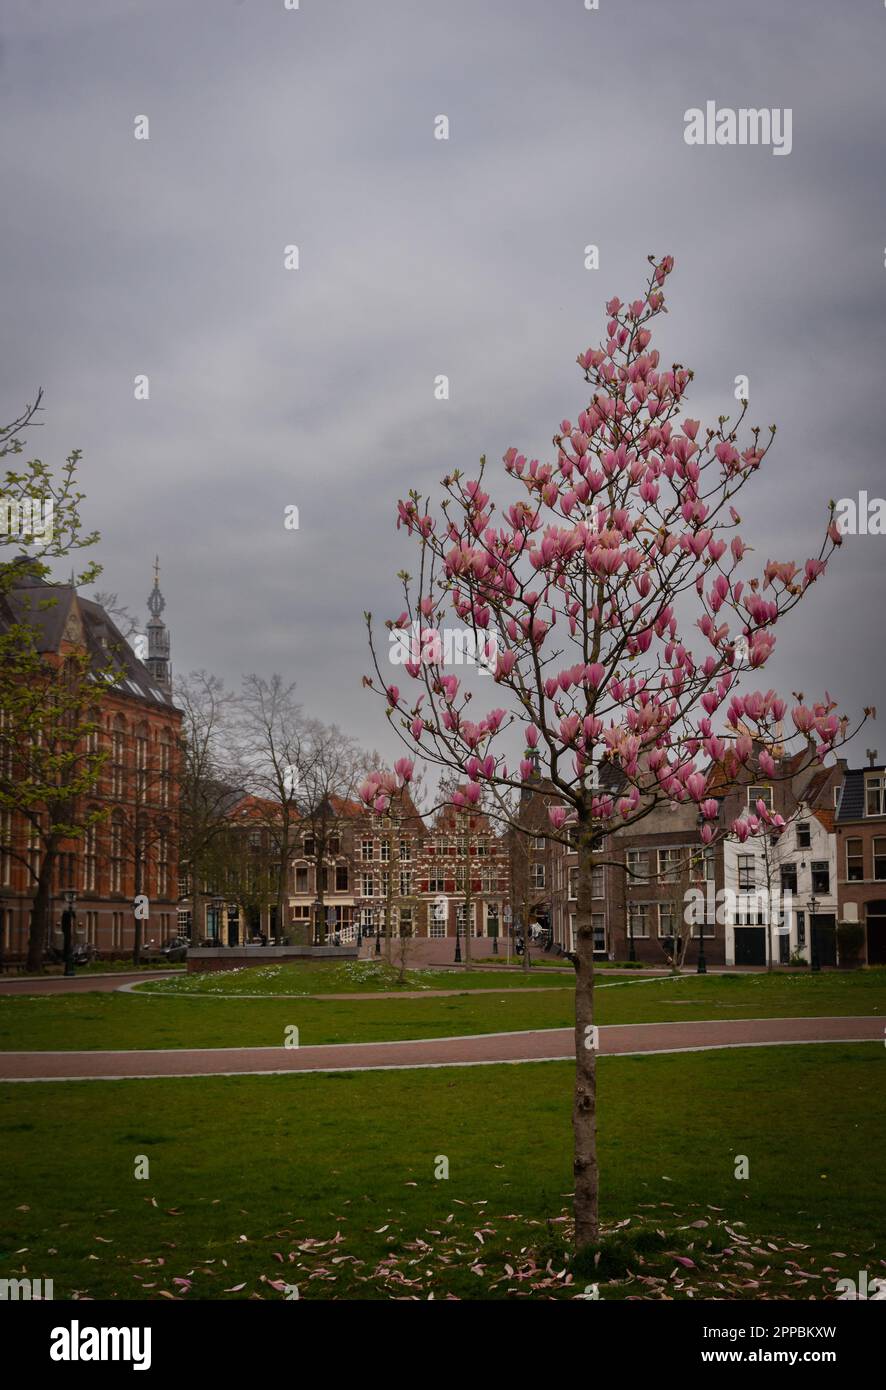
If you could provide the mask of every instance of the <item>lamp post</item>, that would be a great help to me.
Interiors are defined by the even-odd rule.
[[[356,941],[358,952],[362,947],[363,942],[362,929],[362,907],[356,907],[357,915],[357,934]]]
[[[818,903],[814,893],[810,896],[809,903],[810,931],[810,973],[819,973],[821,969],[818,947],[818,943],[815,919]]]
[[[499,928],[499,922],[498,907],[496,904],[496,915],[494,919],[492,938],[492,952],[494,956],[499,954],[498,942]]]
[[[458,912],[458,908],[456,908],[455,935],[456,940],[454,962],[458,964],[462,964],[462,959],[460,937],[460,926]]]
[[[63,951],[64,959],[64,977],[71,977],[75,975],[72,952],[73,936],[76,921],[75,906],[77,895],[76,890],[68,889],[63,895],[67,905],[62,914]]]

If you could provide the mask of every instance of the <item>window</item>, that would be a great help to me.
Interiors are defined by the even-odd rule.
[[[364,862],[372,862],[374,851],[374,842],[371,840],[363,840],[361,846],[361,857]]]
[[[111,770],[112,796],[117,797],[123,797],[124,791],[125,721],[122,716],[116,716],[112,736],[111,761],[112,765]]]
[[[123,832],[122,817],[117,813],[113,818],[110,831],[110,865],[111,871],[110,892],[120,894],[123,890]]]
[[[870,816],[879,816],[884,814],[884,778],[879,776],[865,778],[865,815]]]
[[[169,842],[166,830],[160,832],[157,844],[157,895],[161,898],[167,897],[169,880]]]
[[[756,884],[756,866],[754,856],[740,855],[738,859],[738,885],[740,891],[746,891],[754,888]]]
[[[673,938],[676,934],[676,908],[674,902],[659,902],[658,917],[658,936],[665,938],[669,937]]]
[[[313,835],[305,835],[303,842],[303,850],[306,857],[312,858],[316,855],[315,843],[315,839]]]
[[[782,864],[780,868],[781,892],[784,893],[789,892],[796,895],[798,891],[797,870],[796,864],[792,863]]]
[[[532,847],[537,850],[544,850],[546,846],[546,838],[543,836],[533,836]]]
[[[765,785],[757,785],[748,787],[748,804],[749,808],[755,808],[757,800],[762,800],[766,806],[767,810],[771,811],[773,806],[773,791],[771,786]]]
[[[593,898],[604,898],[604,865],[597,865],[592,868],[591,893]]]
[[[847,879],[851,881],[862,881],[864,876],[863,855],[863,842],[861,838],[847,838],[846,845],[846,857]],[[884,845],[884,840],[874,840],[876,856],[876,844]],[[879,877],[875,866],[875,877]]]
[[[709,922],[705,919],[703,923],[694,923],[691,927],[691,938],[698,939],[700,935],[700,929],[703,928],[703,937],[712,939],[715,935],[715,926],[713,922]]]
[[[168,730],[162,730],[160,737],[160,803],[162,807],[169,807],[170,801],[171,761],[172,751],[170,743],[170,736]]]
[[[477,841],[476,850],[477,856],[487,856],[489,853],[489,847],[487,841],[483,839]]]
[[[390,863],[391,849],[390,842],[386,839],[381,842],[381,861],[384,863]]]
[[[798,947],[805,946],[806,935],[805,922],[805,912],[799,910],[796,915],[797,923],[797,935]]]
[[[628,887],[640,885],[648,878],[648,855],[646,850],[634,849],[627,849],[626,862],[628,871],[627,880]]]
[[[605,953],[606,949],[605,934],[605,919],[603,913],[593,913],[591,917],[593,936],[593,949],[595,953]]]
[[[411,853],[411,843],[406,840],[400,840],[399,845],[399,857],[401,861],[410,861],[412,856]]]
[[[412,893],[412,871],[404,870],[399,873],[399,893],[400,897],[409,897]]]
[[[658,872],[659,882],[665,884],[676,884],[679,866],[682,856],[682,851],[678,848],[666,848],[658,851]]]
[[[631,902],[628,907],[628,917],[629,937],[636,938],[643,938],[648,936],[649,905],[645,903],[639,903]]]
[[[531,866],[530,881],[532,889],[544,889],[546,881],[545,866],[543,862],[534,862]]]
[[[344,893],[348,891],[348,866],[346,865],[337,865],[335,869],[335,891],[339,893]]]
[[[429,936],[432,938],[442,938],[446,936],[447,932],[447,924],[445,916],[438,919],[435,912],[433,903],[428,908],[429,924]]]
[[[458,930],[464,935],[466,914],[465,905],[463,902],[456,904],[456,919]],[[471,934],[474,935],[474,927],[476,911],[476,904],[471,902]]]
[[[146,724],[142,724],[137,727],[135,734],[136,760],[136,790],[137,798],[142,802],[146,801],[147,793],[148,730]]]
[[[811,867],[812,889],[813,893],[826,895],[830,893],[829,865],[827,861],[813,861]]]
[[[428,891],[432,893],[440,894],[445,892],[445,881],[443,871],[439,870],[431,869],[429,873]]]
[[[308,870],[307,865],[297,865],[295,871],[295,893],[306,893],[309,891]]]
[[[12,816],[9,810],[0,813],[0,884],[7,886],[11,885],[12,847]]]
[[[875,880],[882,880],[886,879],[886,838],[880,837],[876,837],[873,841],[873,854],[874,876]]]

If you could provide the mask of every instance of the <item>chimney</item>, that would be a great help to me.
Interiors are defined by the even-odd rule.
[[[878,749],[866,749],[866,755],[869,761],[869,767],[873,768],[877,765]]]

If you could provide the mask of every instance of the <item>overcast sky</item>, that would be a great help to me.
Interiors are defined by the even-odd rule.
[[[3,0],[0,34],[3,207],[2,416],[11,418],[42,384],[45,422],[28,451],[56,464],[75,445],[84,451],[85,523],[101,530],[101,582],[143,619],[157,551],[176,672],[206,666],[236,686],[243,671],[288,674],[309,709],[390,754],[381,706],[359,686],[367,664],[362,610],[390,617],[401,609],[395,575],[415,554],[394,523],[397,497],[512,446],[548,459],[553,429],[588,403],[575,355],[600,339],[605,299],[641,293],[650,252],[677,258],[658,348],[697,372],[687,409],[706,423],[734,410],[734,376],[749,375],[752,422],[780,427],[764,471],[743,494],[744,532],[763,560],[817,554],[829,497],[886,494],[883,459],[886,184],[883,175],[886,8],[864,0],[602,0],[596,12],[579,0],[302,0],[298,11],[271,0]],[[885,701],[886,537],[848,538],[824,581],[783,625],[764,683],[813,695],[829,688],[848,712]],[[683,112],[710,99],[719,106],[792,109],[792,149],[685,145]],[[855,763],[875,744],[886,762],[884,719],[852,748]],[[451,399],[434,400],[434,376],[449,375]],[[150,400],[134,400],[134,377],[149,376]],[[600,269],[584,269],[584,247],[599,245]],[[283,528],[285,506],[299,507],[300,530]],[[434,139],[435,116],[449,118],[450,140]],[[299,270],[284,268],[284,247],[299,246]],[[136,117],[148,116],[150,140],[134,139]]]

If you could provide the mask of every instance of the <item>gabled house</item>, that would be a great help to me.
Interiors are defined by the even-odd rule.
[[[868,965],[886,965],[886,766],[876,763],[877,752],[872,751],[869,767],[845,770],[835,816],[838,915],[844,955],[852,955],[851,940],[857,938],[861,960]]]

